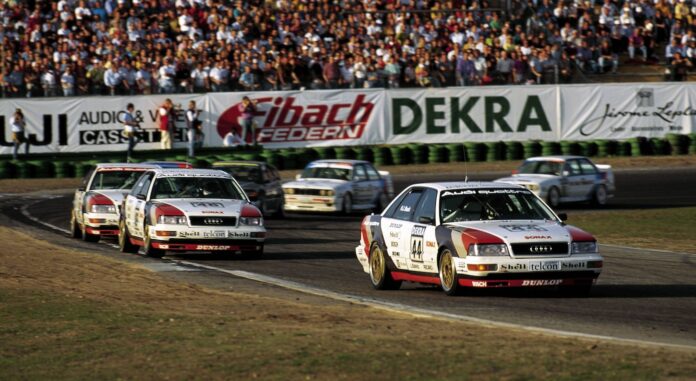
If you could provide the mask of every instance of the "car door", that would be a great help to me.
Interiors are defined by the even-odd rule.
[[[155,174],[151,172],[146,172],[138,181],[133,189],[126,199],[125,206],[125,218],[126,224],[131,235],[144,238],[144,230],[145,208],[147,201],[147,196]]]
[[[353,184],[352,184],[354,200],[355,204],[359,204],[361,205],[366,204],[370,202],[369,197],[371,192],[370,188],[370,184],[364,164],[358,164],[354,166],[353,175]]]
[[[410,249],[410,243],[411,231],[413,227],[412,216],[423,191],[422,189],[416,188],[409,191],[398,198],[389,208],[384,214],[381,220],[381,228],[387,252],[396,266],[401,269],[408,269],[408,264]]]
[[[437,246],[435,234],[435,217],[436,211],[437,191],[430,189],[424,189],[413,214],[411,219],[412,225],[410,231],[403,231],[409,236],[404,238],[408,243],[409,252],[408,267],[410,271],[419,272],[437,272]]]
[[[574,159],[570,160],[567,160],[564,166],[563,176],[561,180],[562,188],[562,196],[575,199],[579,197],[582,190],[582,180],[583,182],[582,173],[578,160]]]
[[[592,193],[594,189],[595,185],[598,181],[599,177],[599,172],[593,163],[589,159],[581,158],[583,159],[578,159],[578,161],[582,174],[581,186],[578,190],[578,196],[584,198],[588,198],[592,197]]]
[[[281,204],[282,198],[282,190],[280,184],[280,179],[276,171],[274,171],[272,167],[268,166],[264,166],[263,171],[264,190],[267,198],[267,200],[274,210],[279,208]]]
[[[365,164],[366,171],[370,185],[370,191],[369,202],[377,204],[381,193],[385,191],[383,181],[377,170],[373,166],[369,164]],[[387,200],[387,196],[385,194],[385,200]]]

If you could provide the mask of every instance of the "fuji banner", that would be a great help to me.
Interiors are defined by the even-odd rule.
[[[209,94],[211,132],[206,137],[206,144],[212,146],[221,146],[223,138],[231,131],[241,135],[241,104],[243,96],[248,96],[256,105],[256,116],[254,120],[256,127],[256,141],[269,148],[331,146],[376,144],[385,142],[382,126],[385,115],[385,92],[381,90],[325,90],[315,91],[246,93]]]

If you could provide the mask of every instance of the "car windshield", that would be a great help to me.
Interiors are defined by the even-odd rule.
[[[315,178],[328,179],[345,180],[347,181],[351,179],[352,175],[352,169],[345,167],[309,167],[304,170],[300,178]]]
[[[440,200],[440,216],[442,223],[451,223],[465,221],[510,220],[557,220],[549,208],[529,191],[522,189],[467,189],[465,190],[449,190],[442,193]]]
[[[232,166],[218,167],[221,169],[229,173],[238,181],[242,182],[246,182],[261,183],[261,171],[259,166],[245,165],[238,165]]]
[[[119,170],[117,171],[98,171],[94,177],[90,187],[91,190],[99,190],[120,189],[127,190],[131,189],[142,174],[143,170],[140,171],[136,170]]]
[[[230,179],[207,177],[164,177],[156,179],[152,192],[151,199],[184,198],[205,198],[228,199],[245,199]]]
[[[539,174],[556,175],[560,176],[563,166],[563,162],[559,161],[541,160],[525,161],[518,169],[518,173],[523,174]]]

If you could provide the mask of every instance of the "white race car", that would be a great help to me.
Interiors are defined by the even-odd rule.
[[[356,210],[366,210],[373,209],[381,211],[393,196],[393,186],[391,178],[388,172],[376,170],[370,162],[357,160],[319,160],[308,164],[302,173],[297,176],[297,180],[283,184],[283,189],[285,196],[284,211],[341,212],[349,214]]]
[[[492,288],[497,287],[559,286],[573,295],[587,295],[601,271],[603,263],[596,240],[592,235],[564,223],[565,215],[557,216],[543,201],[528,190],[518,186],[491,182],[477,183],[457,182],[416,184],[407,188],[379,215],[366,216],[362,222],[360,244],[354,251],[365,272],[369,273],[373,287],[379,289],[398,288],[402,281],[407,281],[440,285],[447,294],[455,294],[464,287]]]
[[[122,202],[124,193],[128,193],[145,170],[158,168],[158,165],[150,164],[113,163],[111,164],[99,164],[85,175],[79,188],[75,191],[70,219],[70,226],[71,236],[75,238],[81,238],[86,241],[95,242],[103,236],[114,236],[118,235],[119,206]]]
[[[242,189],[232,176],[221,170],[190,169],[186,170],[170,169],[155,169],[144,172],[124,201],[119,227],[119,245],[122,252],[136,252],[142,246],[146,255],[154,257],[161,257],[168,251],[193,251],[241,253],[252,258],[259,257],[263,252],[266,230],[263,225],[263,219],[260,210],[252,205]]]
[[[560,203],[589,201],[599,206],[605,205],[609,198],[613,197],[615,190],[614,175],[610,165],[596,165],[587,158],[580,156],[545,156],[526,159],[519,168],[513,172],[512,176],[495,180],[495,181],[516,184],[520,185],[530,190],[546,201],[550,206],[556,208]]]

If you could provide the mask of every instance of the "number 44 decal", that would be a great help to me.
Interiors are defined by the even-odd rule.
[[[418,262],[423,262],[423,238],[425,231],[425,226],[417,226],[417,225],[412,228],[410,243],[410,260]]]

